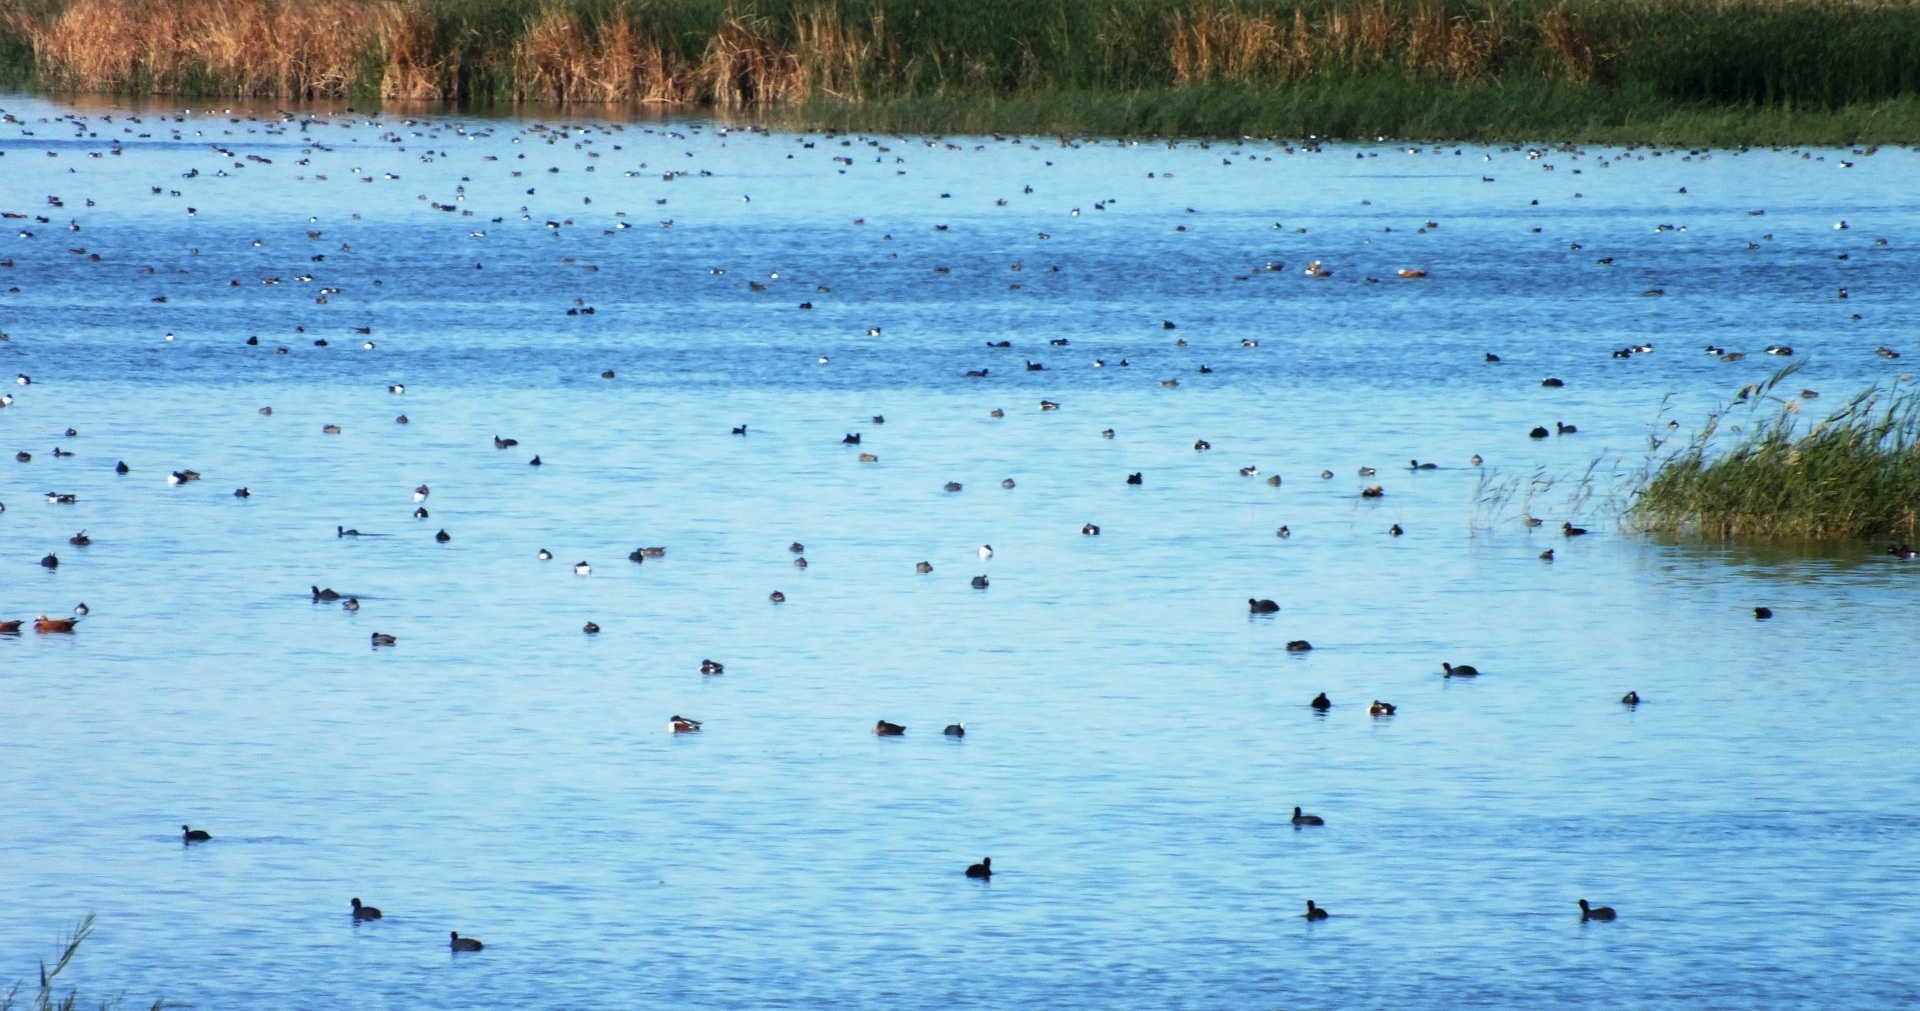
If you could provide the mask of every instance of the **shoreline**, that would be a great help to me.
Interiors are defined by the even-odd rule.
[[[1758,146],[1920,143],[1920,5],[1830,0],[1730,0],[1709,10],[1683,0],[1500,0],[1474,5],[1454,0],[1137,0],[1119,6],[1084,0],[964,5],[888,0],[492,0],[0,0],[0,87],[57,99],[86,95],[173,97],[184,102],[331,100],[508,114],[534,103],[620,116],[653,111],[807,129],[1178,138],[1271,137]]]

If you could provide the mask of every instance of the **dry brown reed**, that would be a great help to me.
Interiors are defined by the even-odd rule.
[[[1497,8],[1489,7],[1479,19],[1449,14],[1428,5],[1401,12],[1377,2],[1330,8],[1317,21],[1297,7],[1290,18],[1225,8],[1205,8],[1173,15],[1171,60],[1176,85],[1215,83],[1243,85],[1279,85],[1335,70],[1360,73],[1400,68],[1419,76],[1455,83],[1481,81],[1495,68],[1508,41],[1508,30]]]

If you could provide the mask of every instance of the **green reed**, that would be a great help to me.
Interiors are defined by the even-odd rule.
[[[1650,463],[1633,495],[1628,518],[1648,532],[1710,539],[1759,538],[1814,540],[1892,536],[1914,539],[1920,522],[1920,389],[1911,385],[1869,388],[1823,420],[1813,421],[1803,416],[1804,400],[1777,397],[1773,391],[1797,370],[1790,368],[1743,392],[1740,399],[1718,414],[1684,447]],[[1741,427],[1730,423],[1735,410],[1754,419]]]

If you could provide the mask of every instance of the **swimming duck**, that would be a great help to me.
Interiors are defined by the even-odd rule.
[[[537,558],[542,561],[546,561],[550,560],[554,557],[550,551],[543,548],[538,551]]]
[[[1581,912],[1581,922],[1586,922],[1590,920],[1607,921],[1614,921],[1617,917],[1616,911],[1611,907],[1604,906],[1596,907],[1589,906],[1588,900],[1583,898],[1577,901]]]
[[[809,567],[808,561],[803,557],[796,557],[793,561],[794,568],[795,567],[803,570]]]
[[[1281,607],[1274,601],[1270,599],[1259,599],[1249,598],[1248,602],[1251,613],[1277,613]]]
[[[440,543],[450,543],[451,537],[444,529],[440,529],[435,536],[435,540]]]
[[[784,603],[787,599],[784,593],[780,591],[773,591],[769,596],[769,600],[773,603],[777,604]]]
[[[371,644],[376,647],[383,646],[393,646],[397,644],[397,637],[393,635],[376,631],[371,634]]]
[[[858,462],[865,464],[872,463],[877,463],[879,458],[875,454],[863,452],[858,455]]]
[[[1258,473],[1258,467],[1253,465],[1249,465],[1239,469],[1240,476],[1256,476]]]
[[[1777,345],[1766,347],[1765,353],[1777,356],[1793,356],[1794,350],[1791,346]]]
[[[882,720],[876,722],[874,733],[879,736],[902,736],[905,732],[907,727]]]
[[[971,586],[976,589],[985,589],[989,587],[989,581],[987,576],[983,575],[977,575],[971,579]]]
[[[212,837],[209,833],[203,830],[192,830],[188,825],[182,824],[183,843],[190,843],[210,841]]]
[[[1101,434],[1103,438],[1110,440],[1115,437],[1115,430],[1111,428],[1108,428],[1103,430]]]
[[[1498,363],[1502,361],[1497,354],[1491,353],[1484,353],[1484,361],[1490,363]]]
[[[389,394],[403,394],[407,388],[402,384],[391,384],[387,387]]]
[[[1133,486],[1138,486],[1143,484],[1143,474],[1140,472],[1136,472],[1129,475],[1126,480],[1126,484]]]
[[[643,556],[648,557],[662,557],[668,552],[665,546],[644,546],[638,549]]]
[[[497,450],[502,450],[516,446],[519,444],[517,439],[507,438],[503,438],[496,435],[493,438],[493,444]]]
[[[383,917],[382,911],[375,907],[364,905],[358,897],[351,898],[352,918],[356,921],[364,921],[377,920]]]
[[[709,659],[702,659],[699,669],[699,672],[704,675],[717,675],[724,674],[724,665],[720,662]]]
[[[24,620],[10,620],[8,621],[0,621],[0,635],[15,635],[19,634],[24,623]]]
[[[1915,549],[1903,543],[1897,543],[1889,546],[1886,553],[1900,560],[1912,560],[1916,554]]]
[[[341,601],[342,609],[352,612],[357,612],[361,606],[356,597],[349,597]]]
[[[943,731],[943,735],[951,737],[963,737],[966,731],[963,723],[948,725]]]
[[[674,734],[697,732],[702,728],[702,722],[682,717],[676,714],[670,717],[670,729]]]
[[[977,550],[977,555],[983,560],[991,559],[994,553],[992,546],[989,544],[983,544]]]
[[[583,625],[583,633],[589,635],[596,635],[602,630],[595,622],[589,621]]]
[[[1549,548],[1539,554],[1539,559],[1545,561],[1550,562],[1554,561],[1555,554],[1554,549]]]
[[[1097,524],[1088,523],[1083,525],[1081,531],[1082,535],[1089,536],[1097,536],[1101,533],[1101,529]]]
[[[424,501],[430,494],[430,489],[427,485],[423,484],[414,489],[413,496],[413,500],[417,502]]]
[[[76,546],[87,546],[92,543],[90,538],[84,529],[69,537],[69,544]]]
[[[1291,535],[1290,528],[1286,525],[1281,525],[1276,532],[1276,536],[1282,538],[1289,538]]]
[[[121,461],[116,464],[115,471],[117,474],[124,475],[129,473],[129,468],[124,461]]]
[[[1316,906],[1314,900],[1309,899],[1307,902],[1307,912],[1303,915],[1310,921],[1320,921],[1326,919],[1330,915],[1326,909]]]
[[[983,369],[968,370],[964,375],[969,378],[984,378],[988,377],[990,373],[990,369],[982,368]]]
[[[1040,409],[1043,411],[1053,411],[1060,409],[1060,404],[1049,400],[1042,400],[1040,403]]]
[[[990,858],[984,856],[979,863],[968,866],[965,872],[966,877],[972,879],[990,879],[992,875],[991,862]]]
[[[1043,364],[1034,362],[1030,360],[1025,360],[1025,365],[1026,371],[1033,372],[1042,371],[1046,368]]]
[[[1005,478],[1001,483],[1002,489],[1012,489],[1017,486],[1013,478]]]
[[[1259,347],[1259,342],[1255,339],[1247,338],[1243,338],[1240,342],[1241,346],[1247,348]]]
[[[1311,651],[1313,648],[1309,641],[1305,640],[1294,640],[1288,642],[1285,647],[1286,651],[1291,652],[1304,652]]]
[[[1374,700],[1369,707],[1369,715],[1375,717],[1395,715],[1397,707],[1392,704],[1378,700]]]
[[[583,576],[589,575],[591,571],[591,567],[587,561],[583,560],[575,564],[573,568],[574,574]]]
[[[1316,710],[1322,712],[1327,711],[1332,705],[1326,694],[1322,691],[1310,702],[1310,706]]]
[[[1541,384],[1543,387],[1558,388],[1566,386],[1564,381],[1558,378],[1553,377],[1549,377],[1542,380]]]
[[[1568,522],[1563,522],[1563,535],[1567,537],[1572,537],[1585,535],[1588,531],[1584,528],[1575,527]]]
[[[1296,805],[1291,818],[1291,824],[1298,826],[1320,826],[1325,824],[1324,819],[1320,816],[1302,813],[1302,809]]]
[[[539,455],[535,455],[529,462],[530,466],[538,467],[543,465],[543,461]]]
[[[40,564],[43,568],[52,569],[57,569],[60,563],[56,555],[50,552],[49,554],[41,559]]]
[[[1761,606],[1753,609],[1754,616],[1756,620],[1767,620],[1774,616],[1771,609],[1767,607]]]
[[[963,486],[957,482],[949,481],[944,486],[944,490],[951,493],[961,491]]]
[[[1389,528],[1389,536],[1397,537],[1402,535],[1404,531],[1399,524],[1395,523]]]
[[[249,487],[239,487],[233,493],[233,497],[243,499],[250,498],[251,494]]]
[[[1555,421],[1556,434],[1562,435],[1575,434],[1579,431],[1576,426]]]
[[[63,633],[70,633],[75,630],[78,618],[54,619],[42,614],[35,618],[35,631],[42,634]]]
[[[929,561],[921,561],[916,563],[915,568],[916,572],[920,574],[929,574],[934,570]]]
[[[1402,268],[1397,273],[1399,277],[1408,279],[1423,278],[1428,277],[1428,271],[1422,269]]]
[[[1444,672],[1443,676],[1448,678],[1455,677],[1467,677],[1478,676],[1480,672],[1473,665],[1454,665],[1443,661],[1442,667]]]
[[[451,931],[450,949],[457,952],[477,952],[483,950],[484,946],[482,942],[473,938],[463,938],[455,931]]]
[[[1374,485],[1362,490],[1360,494],[1362,498],[1377,499],[1383,497],[1384,493],[1383,487],[1379,485]]]
[[[423,507],[417,507],[412,514],[413,518],[418,519],[425,519],[430,517],[428,511]]]
[[[842,444],[847,445],[861,445],[861,436],[857,433],[848,433],[843,437]]]
[[[314,585],[311,589],[311,598],[313,602],[320,602],[325,601],[330,602],[340,599],[340,594],[330,588],[322,589]]]
[[[748,426],[745,424],[732,427],[732,434],[738,436],[744,436],[748,434]]]
[[[1205,440],[1197,440],[1193,445],[1194,451],[1206,451],[1212,448],[1210,443]]]
[[[1622,704],[1632,707],[1637,706],[1641,701],[1636,690],[1631,690],[1621,698]]]

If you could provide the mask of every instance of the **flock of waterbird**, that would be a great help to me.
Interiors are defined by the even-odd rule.
[[[322,128],[353,129],[357,124],[380,131],[380,141],[406,151],[406,145],[422,141],[426,151],[419,156],[424,164],[446,156],[445,150],[436,150],[437,145],[448,143],[450,139],[472,140],[491,136],[494,127],[471,131],[464,125],[451,122],[408,119],[395,122],[372,118],[285,114],[263,118],[256,115],[194,118],[191,122],[185,115],[141,115],[133,114],[86,116],[76,114],[41,123],[49,126],[71,128],[75,137],[100,141],[106,149],[88,152],[86,156],[93,158],[120,156],[134,144],[157,137],[177,141],[187,140],[189,133],[196,138],[204,138],[207,130],[217,127],[224,129],[223,136],[232,136],[235,125],[251,133],[256,129],[284,146],[287,138],[302,146],[295,166],[303,171],[296,177],[304,181],[308,171],[314,171],[314,180],[326,181],[328,176],[313,169],[313,160],[335,152],[321,136]],[[532,124],[510,140],[515,146],[526,140],[528,149],[569,144],[577,151],[584,151],[590,161],[622,151],[622,145],[612,142],[618,140],[623,127],[548,126]],[[37,237],[36,228],[53,226],[69,234],[82,233],[81,209],[68,207],[68,197],[58,194],[47,194],[44,207],[36,212],[9,207],[4,209],[6,218],[21,221],[18,239],[30,241]],[[332,278],[326,283],[317,282],[318,271],[333,268],[352,248],[343,244],[336,250],[314,253],[309,260],[314,266],[293,279],[297,284],[318,285],[313,303],[323,306],[342,294],[348,285],[360,282],[360,288],[375,293],[382,283],[376,279],[341,276]],[[823,144],[850,152],[857,149],[874,156],[874,163],[886,163],[885,156],[893,153],[892,146],[910,143],[903,139],[848,137],[830,134],[823,137],[795,137],[794,144],[804,150]],[[230,161],[211,173],[203,173],[196,167],[185,174],[186,178],[196,180],[202,185],[207,180],[273,164],[271,159],[256,153],[246,155],[244,159],[228,145],[241,142],[216,139],[207,141],[211,151],[220,155],[223,162]],[[442,198],[429,199],[427,194],[420,195],[423,206],[432,208],[430,213],[459,213],[470,218],[476,212],[467,206],[467,177],[461,177],[461,182]],[[72,617],[50,617],[43,613],[33,619],[32,628],[37,633],[51,635],[73,634],[77,631],[81,617],[89,613],[86,604],[80,604]],[[363,606],[358,597],[315,584],[310,587],[311,603],[337,603],[347,611],[357,611]],[[539,220],[524,206],[520,208],[519,222],[544,228],[556,234],[580,224],[573,218]],[[691,176],[692,171],[676,168],[650,169],[642,162],[624,173],[630,178],[653,172],[666,182]],[[424,521],[430,518],[427,503],[432,490],[423,482],[412,490],[413,519]],[[1605,906],[1592,906],[1583,898],[1578,901],[1582,921],[1610,921],[1616,918],[1615,910]],[[675,713],[667,722],[672,734],[695,734],[702,730],[704,722]],[[1552,431],[1544,426],[1534,427],[1529,434],[1536,439],[1575,435],[1579,431],[1575,425],[1555,420]],[[354,897],[349,904],[354,922],[367,922],[382,919],[382,912]],[[605,220],[603,234],[612,235],[633,226],[625,211],[597,215]],[[1323,817],[1305,812],[1296,806],[1289,821],[1294,828],[1324,827],[1327,822]],[[1480,671],[1471,665],[1447,662],[1440,666],[1444,678],[1470,678],[1480,676]],[[1301,273],[1314,280],[1332,277],[1335,271],[1323,257],[1311,260]],[[979,862],[965,867],[964,876],[969,879],[990,880],[993,874],[992,859],[983,857]],[[1407,266],[1395,270],[1392,275],[1398,280],[1419,281],[1431,277],[1431,267]],[[907,733],[907,726],[882,719],[874,723],[873,734],[882,737],[900,737]],[[371,326],[353,325],[350,332],[364,351],[372,352],[376,349]],[[1254,615],[1271,615],[1280,611],[1280,605],[1272,599],[1248,598],[1249,611]],[[450,931],[450,948],[457,952],[483,950],[480,941]],[[190,468],[168,471],[167,484],[176,486],[198,481],[202,476]],[[965,379],[991,382],[1001,377],[992,364],[965,370]],[[182,842],[189,846],[211,842],[213,838],[208,832],[182,825]],[[1393,703],[1375,699],[1368,707],[1369,716],[1376,718],[1392,718],[1398,710]],[[667,549],[662,546],[644,546],[635,549],[629,557],[635,563],[663,556]],[[1655,352],[1652,343],[1641,343],[1612,352],[1615,358],[1630,358]],[[177,185],[151,185],[151,196],[163,199],[179,199],[184,195]],[[56,505],[73,505],[78,499],[74,492],[49,491],[45,496],[48,503]],[[67,248],[66,253],[83,259],[78,262],[97,263],[102,261],[101,253],[76,246]],[[1127,369],[1133,364],[1126,357],[1110,360],[1098,357],[1091,360],[1091,367]],[[1305,918],[1310,921],[1325,920],[1329,915],[1328,910],[1310,899],[1306,901]],[[257,335],[247,338],[246,345],[254,347],[271,347],[274,354],[285,355],[293,352],[288,345],[269,342],[263,345]],[[1323,151],[1317,143],[1286,144],[1275,149],[1287,154]],[[504,451],[519,447],[519,440],[494,433],[490,443],[495,450]],[[392,634],[376,631],[370,636],[374,648],[394,647],[399,639]],[[1740,352],[1731,352],[1717,345],[1709,345],[1706,350],[1724,361],[1737,362],[1746,356]],[[699,668],[701,675],[719,675],[725,672],[725,664],[712,659],[702,659]],[[808,565],[803,544],[796,542],[789,545],[794,567],[804,569]],[[325,234],[318,218],[308,217],[306,238],[318,242]],[[1325,714],[1334,704],[1323,691],[1308,703],[1313,710]],[[1377,499],[1387,494],[1383,485],[1375,483],[1364,486],[1359,493],[1360,498]],[[569,316],[595,314],[595,308],[578,298],[566,311]],[[19,635],[25,623],[21,620],[0,621],[0,635]],[[1528,151],[1530,160],[1539,160],[1560,153],[1573,153],[1572,148],[1542,149]],[[1055,366],[1029,358],[1022,358],[1024,372],[1043,372]],[[768,290],[769,282],[780,279],[776,271],[766,281],[749,281],[747,291],[757,294]],[[845,173],[855,165],[849,154],[838,154],[833,160],[838,172]],[[92,542],[86,531],[82,529],[69,540],[70,546],[84,549]],[[986,349],[1010,351],[1015,348],[1012,340],[985,340]],[[1664,151],[1641,152],[1623,151],[1615,159],[1661,157]],[[957,738],[966,735],[965,724],[957,722],[944,727],[943,735]],[[1285,263],[1273,259],[1258,266],[1260,272],[1277,273],[1285,270]],[[361,530],[338,524],[335,532],[337,538],[363,537]],[[1560,532],[1567,538],[1587,534],[1585,529],[1563,521]],[[50,550],[39,563],[48,570],[56,569],[63,563]],[[375,175],[355,167],[350,178],[369,184],[376,182]],[[1783,344],[1765,348],[1767,355],[1792,356],[1795,350]],[[1409,470],[1416,472],[1436,468],[1434,461],[1409,460]],[[1305,640],[1292,640],[1285,649],[1292,652],[1306,652],[1314,647]],[[594,571],[588,560],[582,559],[573,566],[573,571],[583,577]],[[1048,339],[1046,347],[1056,351],[1070,346],[1066,337]],[[990,585],[986,574],[972,576],[971,586],[984,591]],[[406,383],[386,383],[386,392],[398,396],[407,392]],[[1642,699],[1636,691],[1629,691],[1620,701],[1627,706],[1637,706]],[[32,136],[32,131],[24,130],[25,122],[9,114],[4,116],[5,123],[21,127],[23,136]],[[1088,537],[1101,534],[1100,525],[1088,522],[1079,531]],[[861,433],[847,433],[842,440],[846,446],[862,445]],[[1095,211],[1104,211],[1118,201],[1109,198],[1091,202]],[[0,260],[0,267],[10,268],[16,265],[16,257],[34,255],[20,252]],[[1876,352],[1881,358],[1898,359],[1900,353],[1883,345]],[[1146,475],[1136,472],[1127,475],[1126,484],[1136,486],[1144,483]],[[17,383],[24,388],[33,387],[34,379],[24,371],[17,376]],[[1038,404],[1041,411],[1059,410],[1060,402],[1042,399]],[[1204,453],[1213,447],[1205,438],[1193,442],[1193,451]],[[1564,387],[1564,380],[1549,376],[1542,381],[1542,386],[1553,388]],[[916,572],[923,575],[932,573],[934,567],[927,560],[915,564]],[[441,528],[433,536],[438,543],[447,543],[453,538],[447,529]],[[749,436],[749,424],[743,423],[732,428],[731,435],[743,437]],[[1236,340],[1240,348],[1259,347],[1258,339],[1246,337]],[[1378,470],[1368,465],[1359,469],[1358,474],[1363,479],[1376,477]],[[260,278],[260,283],[271,286],[285,283],[281,275]],[[25,465],[33,460],[30,450],[21,449],[17,454],[16,460]],[[780,604],[787,599],[782,591],[775,590],[768,595],[772,604]],[[582,629],[586,635],[598,634],[601,626],[589,620]],[[1426,221],[1417,228],[1422,233],[1442,227],[1438,221]],[[876,454],[862,451],[858,457],[861,463],[878,463]],[[1259,467],[1250,465],[1239,468],[1242,476],[1259,476]],[[984,562],[994,554],[991,545],[982,545],[977,551]],[[1892,552],[1903,558],[1912,556],[1913,550],[1897,544]],[[318,348],[330,347],[330,341],[323,336],[312,338],[311,343]],[[16,406],[15,396],[0,397],[0,409]],[[477,241],[486,239],[486,229],[477,227],[468,234]],[[1177,376],[1158,379],[1161,386],[1170,387],[1180,384]],[[551,561],[554,555],[542,547],[535,556],[542,562]],[[1762,620],[1771,617],[1770,609],[1761,607],[1755,609],[1755,617]],[[52,453],[56,459],[74,455],[63,447],[56,447]],[[507,224],[508,214],[489,217],[491,225]],[[132,472],[123,460],[113,468],[121,476]],[[1179,330],[1179,323],[1167,319],[1160,327],[1168,331]],[[236,497],[245,498],[252,494],[248,487],[242,486],[233,491]],[[1293,530],[1283,524],[1276,532],[1280,538],[1291,537]],[[660,228],[671,228],[676,223],[670,217],[656,220]],[[600,379],[613,380],[617,374],[612,368],[599,372]],[[1203,375],[1214,372],[1212,365],[1200,363],[1196,372]],[[866,330],[868,337],[879,337],[884,330],[879,325]],[[189,218],[198,214],[197,207],[182,204],[183,211]],[[322,429],[328,434],[338,434],[341,428],[329,422]],[[676,139],[684,136],[663,126],[659,133]],[[958,145],[939,140],[926,140],[928,146],[944,143],[946,147],[958,150]],[[1388,531],[1393,537],[1405,532],[1396,521]],[[1665,290],[1656,288],[1641,293],[1647,297],[1659,297]],[[1282,477],[1275,473],[1266,479],[1269,484],[1280,486]],[[944,490],[957,493],[963,489],[959,483],[948,483]],[[1497,354],[1489,352],[1483,357],[1490,364],[1501,361]],[[80,437],[76,429],[69,427],[63,431],[68,439]],[[1173,341],[1176,347],[1187,348],[1188,342],[1184,335]],[[1551,562],[1555,553],[1550,549],[1539,554],[1541,559]],[[528,170],[508,168],[512,177],[518,179]],[[411,420],[405,413],[394,418],[397,424],[407,424]],[[528,461],[531,466],[542,466],[542,458],[536,454]],[[1333,470],[1323,470],[1319,476],[1324,480],[1334,479]],[[391,172],[382,174],[385,181],[396,181],[400,177]],[[1525,520],[1529,526],[1538,526],[1542,520],[1529,516]],[[815,295],[830,293],[831,288],[820,284]],[[169,330],[162,339],[169,342],[176,341],[176,335]],[[241,287],[242,281],[236,278],[222,286]],[[1115,431],[1110,428],[1101,432],[1102,437],[1112,439]],[[1705,152],[1689,151],[1683,157],[1707,156]],[[813,304],[811,298],[798,307],[803,310],[811,309]],[[884,424],[885,418],[876,415],[871,420],[876,425]],[[155,267],[142,267],[143,275],[153,275]],[[96,205],[92,198],[83,198],[85,208]],[[1003,482],[1003,487],[1012,488],[1015,482],[1010,477]],[[1818,394],[1808,389],[1801,394],[1808,399]],[[655,200],[655,205],[667,205],[668,199],[663,197]],[[1472,460],[1474,466],[1482,465],[1482,459],[1476,454]],[[1598,260],[1601,265],[1611,265],[1613,257]],[[261,407],[260,414],[272,414],[272,407]],[[725,273],[724,268],[714,267],[711,272],[716,275]],[[1240,157],[1251,157],[1236,147],[1234,154]],[[1847,299],[1849,292],[1842,287],[1838,297]],[[1051,237],[1042,231],[1036,235],[1041,241]],[[486,155],[487,162],[498,161],[498,155]],[[1436,147],[1430,154],[1443,155],[1445,150]],[[54,219],[66,215],[70,220],[63,224]],[[1366,283],[1379,283],[1376,277],[1365,277]],[[306,326],[295,327],[297,333],[306,334]],[[1008,199],[997,200],[997,206],[1007,206]],[[992,415],[1002,417],[1003,411],[996,407]],[[519,153],[514,160],[526,160],[526,153]],[[1024,266],[1017,261],[1012,268],[1017,272]],[[166,296],[155,296],[154,302],[165,302]],[[30,403],[21,402],[19,408],[30,409]],[[525,193],[534,194],[536,189],[529,185]],[[895,155],[892,164],[899,164],[903,160]],[[584,170],[591,172],[596,167],[589,163]],[[1082,212],[1076,207],[1071,213],[1077,217]],[[829,359],[823,354],[819,359],[824,365]],[[1660,225],[1661,230],[1672,230],[1673,226]],[[1375,152],[1356,156],[1377,157]],[[1608,163],[1604,155],[1599,162],[1603,166]],[[1033,194],[1033,186],[1028,186],[1025,193]],[[1879,239],[1877,245],[1886,245],[1886,239]],[[702,178],[712,174],[701,169]],[[592,198],[586,198],[584,206],[592,203]],[[1482,177],[1485,182],[1495,181],[1490,177]],[[119,137],[112,133],[116,127],[120,132]],[[549,168],[548,172],[558,172],[559,168]],[[1847,228],[1843,221],[1836,228]],[[210,286],[222,283],[212,280]]]

